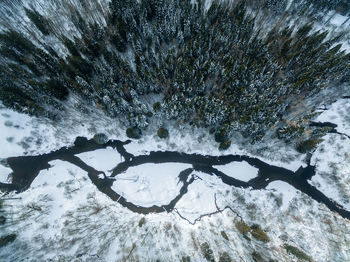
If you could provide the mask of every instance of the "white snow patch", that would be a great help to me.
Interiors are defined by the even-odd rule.
[[[329,109],[320,114],[315,120],[317,122],[329,122],[333,123],[337,125],[337,131],[345,134],[350,135],[350,99],[340,99],[331,105]]]
[[[316,175],[312,177],[311,182],[314,186],[328,197],[340,204],[344,206],[345,209],[350,211],[350,140],[344,136],[336,134],[327,134],[324,138],[324,140],[318,147],[316,151],[315,151],[310,163],[316,166]]]
[[[49,161],[50,168],[41,171],[31,184],[31,188],[39,187],[44,185],[47,186],[56,186],[63,181],[67,181],[73,179],[79,179],[85,176],[86,172],[75,165],[65,161],[59,160]]]
[[[1,109],[0,112],[0,157],[5,158],[10,156],[21,155],[25,152],[25,149],[18,143],[22,142],[30,137],[32,128],[30,124],[30,116],[23,114],[18,113],[13,111],[9,109]]]
[[[195,172],[195,174],[198,178],[188,187],[188,191],[179,201],[175,206],[180,215],[188,220],[193,223],[199,218],[204,215],[210,214],[215,212],[222,208],[222,204],[221,195],[231,190],[230,186],[224,184],[217,176],[211,175],[201,172]],[[216,194],[217,194],[217,198],[215,199]]]
[[[18,195],[27,201],[41,199],[45,196],[45,197],[50,204],[50,211],[49,215],[50,221],[56,221],[58,226],[62,226],[63,221],[61,219],[62,215],[69,210],[76,207],[78,203],[86,201],[86,196],[89,191],[83,189],[87,185],[86,183],[82,184],[81,180],[87,177],[86,172],[78,167],[68,162],[59,160],[55,160],[48,163],[53,167],[45,170],[42,170],[32,183],[30,189]],[[68,196],[75,192],[76,192],[74,201],[67,201],[70,197]],[[29,237],[33,234],[32,230],[37,230],[34,227],[26,232],[27,236]]]
[[[217,211],[215,204],[214,192],[208,192],[208,188],[207,184],[203,181],[197,180],[190,185],[188,189],[188,193],[181,198],[181,200],[177,203],[176,208],[182,217],[186,218],[192,223],[202,215],[209,214]]]
[[[12,173],[12,169],[11,169],[7,167],[3,166],[0,163],[0,183],[7,183],[9,182],[8,179],[9,174]]]
[[[262,151],[262,156],[258,156],[251,153],[240,145],[236,144],[233,142],[228,150],[222,151],[218,149],[218,144],[214,140],[213,135],[211,135],[204,129],[192,129],[176,130],[176,126],[169,128],[169,137],[166,139],[161,139],[156,135],[144,135],[138,140],[133,140],[133,142],[124,146],[128,152],[136,156],[146,154],[152,151],[176,151],[191,154],[198,153],[196,154],[216,156],[232,154],[235,155],[245,155],[253,157],[257,157],[263,161],[271,165],[274,165],[288,169],[294,172],[300,168],[300,166],[306,166],[305,162],[303,161],[304,155],[296,153],[294,149],[281,147],[280,141],[270,141],[269,148],[264,148]],[[127,139],[126,136],[118,139]],[[281,159],[286,157],[286,160]]]
[[[348,18],[349,17],[338,14],[335,14],[331,20],[330,21],[331,24],[338,27],[344,24],[344,22],[346,22]]]
[[[100,149],[88,152],[81,153],[76,155],[78,157],[87,164],[99,171],[106,171],[110,170],[115,167],[122,161],[121,156],[117,151],[110,147],[105,148],[107,149]]]
[[[215,168],[229,176],[239,180],[247,182],[252,179],[256,177],[258,173],[258,169],[252,166],[245,161],[241,161],[243,162],[232,162],[228,164],[224,165],[214,166]]]
[[[95,108],[87,113],[82,113],[77,109],[82,103],[80,100],[72,95],[66,103],[67,111],[63,118],[58,121],[54,121],[44,118],[32,117],[22,113],[18,113],[10,109],[6,109],[0,104],[0,158],[4,158],[23,155],[36,155],[50,152],[61,148],[65,146],[71,146],[79,135],[89,139],[98,133],[104,133],[111,139],[120,139],[120,128],[118,122],[106,116],[104,112]]]
[[[135,167],[131,167],[124,173],[117,176],[116,180],[113,184],[112,189],[119,194],[126,198],[126,200],[136,205],[139,205],[145,207],[150,207],[154,205],[164,205],[168,204],[180,193],[180,189],[183,183],[179,181],[178,177],[181,171],[191,167],[189,164],[169,163],[162,164],[145,164]]]
[[[297,189],[285,182],[281,181],[272,181],[266,188],[267,190],[271,190],[275,192],[280,194],[282,198],[282,205],[280,208],[282,211],[287,209],[288,208],[291,201],[293,200],[296,195],[298,191]]]
[[[322,192],[329,198],[340,203],[342,203],[341,202],[337,186],[336,186],[332,183],[329,182],[327,178],[322,177],[320,174],[316,174],[313,178],[312,176],[312,185],[316,186],[316,188]],[[350,203],[346,203],[348,204],[343,204],[347,210],[350,210]]]

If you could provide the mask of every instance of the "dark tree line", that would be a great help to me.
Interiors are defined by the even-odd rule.
[[[302,132],[303,128],[294,128],[285,122],[286,117],[299,104],[332,85],[349,82],[349,55],[341,50],[341,42],[347,32],[334,34],[323,30],[316,30],[316,26],[307,20],[308,14],[335,10],[344,14],[348,13],[348,1],[309,1],[294,0],[288,10],[286,1],[214,1],[206,11],[205,1],[200,0],[193,4],[186,0],[112,0],[109,5],[109,12],[106,25],[84,19],[84,10],[71,9],[71,20],[80,36],[58,34],[51,20],[35,10],[26,8],[25,12],[34,27],[41,35],[41,44],[35,43],[13,27],[0,33],[0,99],[6,106],[32,114],[54,118],[64,114],[64,102],[73,92],[93,104],[101,105],[107,113],[122,120],[128,126],[146,128],[151,117],[160,117],[211,129],[223,146],[229,145],[229,135],[231,130],[238,130],[252,141],[260,140],[268,130],[280,126],[285,127],[279,134]],[[56,37],[67,51],[66,57],[60,57],[54,47],[45,44],[46,37]],[[161,93],[163,99],[154,105],[145,103],[143,96]],[[291,23],[294,17],[305,15],[305,22]],[[297,121],[306,117],[307,111],[298,114],[293,118]],[[318,105],[308,103],[307,107],[311,110]],[[269,14],[264,21],[263,11]]]

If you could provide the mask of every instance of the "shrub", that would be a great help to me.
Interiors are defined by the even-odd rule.
[[[7,244],[11,243],[16,239],[17,235],[15,234],[11,234],[4,236],[0,237],[0,247],[6,246]]]
[[[71,54],[73,55],[71,56],[80,56],[80,54],[74,42],[69,39],[65,37],[64,36],[63,42],[66,47]]]
[[[270,240],[269,236],[260,228],[260,226],[255,224],[251,226],[251,233],[254,238],[260,241],[265,242],[269,242]]]
[[[1,34],[0,35],[0,41],[3,45],[11,48],[13,47],[24,54],[30,53],[34,51],[35,49],[35,45],[28,39],[22,34],[13,30],[10,30],[6,32]]]
[[[221,254],[219,258],[219,262],[231,262],[233,261],[231,257],[229,256],[227,252],[225,252]]]
[[[215,141],[219,143],[221,143],[225,141],[226,139],[226,131],[223,127],[219,132],[215,133]]]
[[[229,239],[226,233],[224,232],[226,231],[221,231],[221,234],[224,239],[229,240]]]
[[[2,89],[0,93],[0,99],[4,105],[5,106],[21,112],[24,112],[35,115],[39,115],[43,113],[45,110],[41,107],[35,103],[35,102],[31,97],[31,96],[25,93],[22,89],[12,86],[10,87],[2,87]]]
[[[84,78],[89,77],[91,77],[93,73],[93,65],[89,61],[85,59],[80,56],[71,56],[67,58],[67,60],[69,64],[74,70],[74,72]]]
[[[157,134],[160,138],[164,139],[168,137],[169,135],[169,133],[167,129],[163,128],[159,128],[157,132]]]
[[[257,262],[265,262],[260,254],[255,251],[254,250],[252,254],[251,254],[254,261]]]
[[[191,260],[190,256],[184,256],[181,258],[181,262],[190,262]]]
[[[227,150],[231,145],[231,140],[225,140],[225,141],[220,143],[219,148],[219,150]]]
[[[157,102],[153,104],[153,110],[156,111],[160,111],[161,107],[160,102]]]
[[[131,128],[127,128],[126,133],[127,137],[134,139],[140,139],[142,134],[140,129],[136,127],[129,127]]]
[[[286,244],[284,246],[285,250],[286,248],[287,253],[291,254],[298,258],[299,259],[307,261],[309,261],[311,262],[312,260],[308,255],[301,250],[294,246],[293,246]]]
[[[298,125],[289,125],[283,128],[279,128],[276,132],[279,139],[283,139],[287,141],[289,141],[291,137],[292,138],[296,136],[299,136],[304,132],[305,128],[305,127]]]
[[[108,142],[108,138],[107,135],[106,135],[102,133],[98,133],[100,134],[95,134],[93,138],[96,143],[99,144],[104,144]]]
[[[119,33],[118,33],[114,35],[110,36],[111,42],[116,48],[119,52],[123,53],[127,51],[127,42],[121,37]]]
[[[68,88],[66,87],[64,83],[63,83],[59,80],[55,79],[51,79],[46,83],[45,87],[48,93],[58,99],[63,101],[63,100],[67,99],[67,98],[69,94]]]
[[[207,261],[215,262],[214,255],[213,257],[213,252],[208,243],[206,242],[202,244],[201,245],[201,252],[204,257]]]
[[[250,232],[251,228],[243,221],[239,221],[235,223],[235,225],[237,229],[241,234],[246,235]]]
[[[83,137],[77,137],[74,142],[74,145],[77,147],[83,147],[87,142],[88,141],[87,138]]]
[[[146,221],[145,217],[142,217],[139,221],[138,226],[141,227],[146,223]]]
[[[312,151],[317,145],[318,144],[323,140],[321,139],[311,139],[300,142],[297,146],[296,149],[296,150],[301,153],[306,153]]]

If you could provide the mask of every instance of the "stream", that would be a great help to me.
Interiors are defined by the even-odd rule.
[[[114,201],[134,212],[145,214],[152,213],[170,212],[173,211],[177,203],[188,191],[188,186],[195,181],[196,177],[192,175],[193,171],[200,171],[210,175],[214,175],[221,179],[223,183],[235,187],[248,188],[257,190],[266,188],[272,181],[282,181],[287,183],[296,189],[306,194],[316,201],[325,205],[332,211],[337,213],[346,219],[350,219],[350,212],[346,210],[340,205],[329,198],[315,187],[308,182],[315,174],[315,167],[310,165],[305,167],[301,167],[295,172],[281,167],[270,165],[257,158],[241,155],[233,155],[213,156],[166,151],[153,151],[148,154],[135,156],[125,150],[124,145],[131,143],[130,139],[126,141],[112,140],[102,144],[98,143],[93,139],[89,139],[82,137],[78,137],[75,141],[73,146],[69,147],[64,147],[51,153],[34,156],[27,156],[11,157],[7,159],[7,163],[12,170],[12,184],[0,183],[0,188],[9,191],[23,192],[28,189],[41,170],[47,169],[51,167],[49,162],[55,160],[61,160],[69,162],[79,167],[88,173],[89,178],[96,187]],[[191,164],[192,168],[185,169],[179,173],[179,179],[183,184],[178,195],[166,205],[146,207],[139,206],[132,203],[112,189],[113,183],[117,183],[116,177],[129,169],[127,168],[138,166],[147,163],[152,163],[156,164],[165,163],[182,163]],[[111,147],[120,153],[124,160],[114,167],[111,176],[106,176],[104,172],[95,169],[87,164],[75,155],[82,153]],[[213,167],[228,164],[232,162],[241,162],[245,161],[250,165],[258,169],[258,176],[246,182],[233,178]]]

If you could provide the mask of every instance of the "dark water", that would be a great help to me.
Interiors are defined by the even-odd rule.
[[[11,184],[0,183],[0,188],[20,192],[27,190],[40,171],[46,169],[50,168],[49,162],[57,159],[69,162],[85,170],[94,185],[102,192],[118,203],[134,212],[146,214],[153,212],[157,213],[164,212],[171,212],[182,196],[188,192],[188,187],[196,178],[192,175],[193,171],[199,171],[219,177],[225,184],[236,187],[259,189],[265,189],[272,181],[282,181],[287,183],[309,196],[318,202],[325,204],[330,210],[336,212],[345,218],[350,219],[350,212],[346,210],[340,205],[333,201],[308,182],[315,174],[315,167],[310,165],[304,168],[300,167],[295,173],[289,170],[281,167],[270,165],[256,158],[240,155],[211,156],[195,154],[188,154],[168,151],[162,152],[151,152],[146,155],[134,156],[125,150],[124,145],[130,143],[130,140],[124,142],[117,140],[111,140],[103,144],[99,144],[95,140],[78,137],[72,147],[65,147],[47,154],[35,156],[26,156],[12,157],[7,159],[8,164],[13,171]],[[184,163],[191,164],[192,168],[187,169],[180,172],[179,177],[183,184],[178,195],[166,205],[147,207],[138,206],[128,201],[111,188],[114,182],[114,177],[126,171],[128,168],[148,163],[152,163],[156,164],[169,162],[176,163]],[[117,150],[125,159],[114,168],[111,176],[107,177],[103,172],[99,171],[88,165],[75,155],[81,153],[101,149],[107,147],[111,147]],[[227,164],[233,162],[241,162],[246,161],[252,166],[258,169],[258,176],[246,182],[233,178],[217,170],[214,166]],[[103,174],[103,178],[98,177]]]
[[[332,133],[341,135],[345,136],[350,139],[350,136],[344,133],[338,132],[337,129],[338,126],[336,124],[329,122],[315,122],[311,121],[310,124],[310,126],[318,127],[323,128],[325,127],[329,129],[328,132],[328,133]]]

